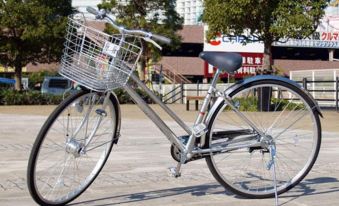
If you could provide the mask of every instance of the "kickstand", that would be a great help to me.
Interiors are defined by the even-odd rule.
[[[276,166],[275,162],[276,158],[276,147],[275,145],[271,145],[269,148],[271,156],[271,159],[267,167],[267,169],[269,169],[270,170],[273,165],[273,181],[275,193],[275,206],[278,206],[279,205],[278,200],[277,186],[276,173]]]

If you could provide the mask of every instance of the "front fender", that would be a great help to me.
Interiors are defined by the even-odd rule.
[[[115,136],[116,134],[115,138],[117,138],[112,142],[115,144],[117,144],[121,135],[120,136],[121,120],[121,113],[120,104],[118,98],[114,92],[111,92],[111,97],[110,97],[114,105],[113,106],[115,107],[118,114],[117,115],[118,117],[116,125],[116,131]]]
[[[283,77],[271,75],[256,75],[258,76],[253,76],[253,77],[242,80],[236,83],[227,89],[224,92],[226,96],[232,96],[232,92],[233,93],[242,87],[245,87],[246,89],[246,85],[250,86],[253,82],[268,80],[284,82],[284,83],[289,84],[304,92],[311,101],[313,105],[311,105],[312,108],[316,108],[315,109],[320,116],[323,117],[322,113],[318,104],[311,94],[303,87],[299,84],[294,81],[291,80]]]

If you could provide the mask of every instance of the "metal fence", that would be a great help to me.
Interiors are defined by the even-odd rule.
[[[338,112],[338,85],[339,69],[328,69],[324,70],[310,70],[290,71],[290,79],[291,79],[303,85],[318,102],[321,107],[335,107]]]
[[[336,77],[335,80],[309,80],[306,76],[300,80],[295,82],[300,84],[311,94],[321,107],[334,108],[339,112],[339,77]],[[208,90],[209,84],[177,84],[173,85],[163,85],[160,92],[156,84],[154,89],[160,93],[163,102],[168,103],[186,103],[186,97],[191,96],[205,96]],[[232,85],[230,84],[218,84],[217,87],[221,92]]]
[[[335,81],[324,81],[326,80],[320,81],[309,81],[306,77],[305,79],[304,77],[302,81],[297,81],[298,83],[302,83],[303,87],[311,94],[321,107],[335,107],[337,112],[339,111],[338,105],[339,103],[338,95],[339,91],[339,76],[338,78],[337,76]],[[324,85],[324,87],[320,87],[316,84],[320,84]]]

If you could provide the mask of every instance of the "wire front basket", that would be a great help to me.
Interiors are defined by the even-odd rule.
[[[130,76],[135,69],[137,63],[142,51],[140,46],[140,41],[137,37],[124,35],[109,35],[94,28],[89,27],[84,19],[69,18],[68,26],[66,36],[66,40],[60,67],[59,73],[63,76],[71,80],[92,90],[98,91],[100,92],[110,90],[124,86],[127,82]]]

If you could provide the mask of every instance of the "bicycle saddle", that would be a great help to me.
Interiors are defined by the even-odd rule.
[[[201,52],[199,55],[199,57],[206,61],[213,66],[229,73],[233,73],[241,67],[242,63],[242,57],[241,55],[237,53],[225,52],[213,52],[207,51],[205,52]]]

